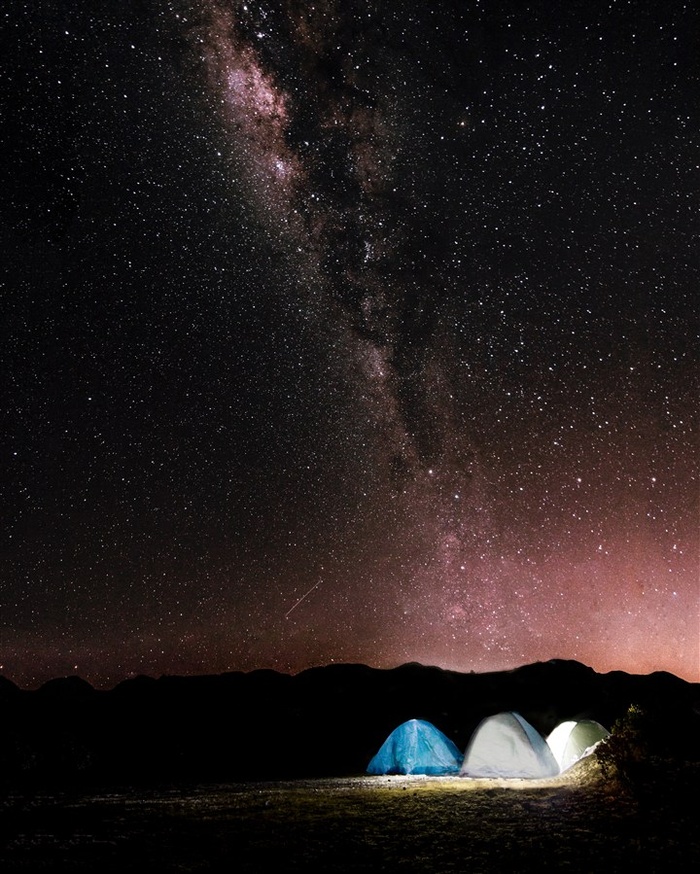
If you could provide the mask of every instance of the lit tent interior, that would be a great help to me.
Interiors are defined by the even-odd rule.
[[[598,743],[609,736],[610,732],[595,720],[571,720],[560,723],[546,738],[547,744],[551,750],[562,773],[576,762],[591,752]]]

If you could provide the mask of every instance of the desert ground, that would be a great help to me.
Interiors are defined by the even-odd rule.
[[[543,870],[587,872],[700,870],[700,843],[696,800],[691,804],[641,801],[597,773],[593,766],[578,766],[570,772],[550,780],[480,780],[428,777],[355,777],[285,782],[113,789],[106,791],[4,793],[1,804],[0,870],[5,874],[24,872],[61,872],[103,874],[118,872],[328,872],[493,872]]]

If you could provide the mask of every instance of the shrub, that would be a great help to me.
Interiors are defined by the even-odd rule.
[[[647,713],[636,704],[630,704],[625,714],[614,723],[610,736],[597,747],[597,754],[604,776],[616,776],[625,784],[630,787],[638,782],[651,758],[651,744]]]

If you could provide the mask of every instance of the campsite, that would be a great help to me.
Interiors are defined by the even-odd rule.
[[[700,772],[697,742],[700,714],[698,686],[669,675],[599,674],[580,663],[553,661],[487,675],[462,674],[415,664],[382,671],[358,665],[337,665],[288,676],[267,672],[206,677],[139,679],[102,692],[73,677],[28,692],[0,682],[4,719],[0,729],[0,869],[6,874],[25,872],[167,872],[350,871],[481,872],[519,870],[629,871],[693,870],[700,861],[696,798]]]

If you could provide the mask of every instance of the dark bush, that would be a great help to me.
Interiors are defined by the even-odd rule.
[[[624,715],[614,723],[610,736],[597,747],[597,756],[604,775],[608,777],[616,777],[629,788],[633,788],[644,776],[649,767],[653,754],[657,732],[647,712],[635,704],[631,704]]]
[[[596,754],[604,775],[618,780],[642,804],[655,806],[659,798],[665,798],[667,806],[675,798],[685,798],[684,791],[697,777],[700,767],[697,762],[689,761],[682,726],[667,715],[631,704],[624,715],[614,723],[610,736],[597,747]]]

